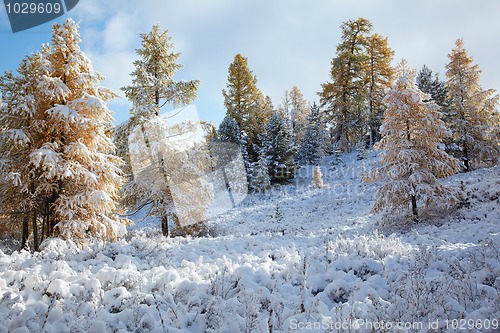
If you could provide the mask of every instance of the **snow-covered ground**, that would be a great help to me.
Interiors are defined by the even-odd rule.
[[[455,176],[445,181],[458,189],[463,183],[469,194],[464,202],[469,206],[410,230],[379,231],[377,216],[370,215],[377,184],[365,185],[361,183],[361,163],[349,154],[340,165],[325,164],[322,169],[326,188],[319,190],[309,187],[312,169],[302,169],[294,185],[278,188],[263,196],[249,196],[240,206],[213,219],[208,223],[210,236],[199,238],[165,238],[160,235],[155,219],[147,219],[132,227],[126,240],[109,244],[93,243],[83,250],[57,240],[51,241],[41,253],[18,252],[8,255],[0,251],[0,332],[289,332],[499,332],[500,304],[500,166]],[[373,156],[364,162],[368,168],[377,162]]]

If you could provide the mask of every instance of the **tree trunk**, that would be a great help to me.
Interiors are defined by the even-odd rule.
[[[33,246],[35,251],[38,251],[39,249],[38,233],[37,218],[37,213],[35,210],[33,213],[32,219],[33,237]]]
[[[162,232],[163,236],[168,237],[169,233],[168,222],[169,222],[168,215],[163,215],[161,219],[161,224]]]
[[[27,214],[23,216],[22,229],[22,235],[21,248],[23,249],[27,247],[27,242],[29,230],[29,218],[28,214]]]
[[[411,202],[413,219],[413,223],[418,223],[418,218],[417,203],[416,196],[417,195],[413,194],[411,196]],[[409,120],[407,118],[406,123],[407,139],[411,144],[411,137]],[[412,173],[412,169],[410,172],[410,176]],[[414,185],[412,185],[413,191],[414,189]]]
[[[225,184],[231,203],[233,209],[236,205],[233,195],[230,183],[224,166],[221,167]]]
[[[469,159],[467,145],[464,141],[463,153],[464,155],[464,162],[465,172],[469,172],[470,170]]]
[[[416,197],[415,195],[411,195],[412,214],[413,216],[413,223],[417,224],[418,223],[418,219],[417,204]]]

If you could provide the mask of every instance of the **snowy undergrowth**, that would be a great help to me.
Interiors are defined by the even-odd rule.
[[[92,243],[84,251],[57,240],[51,241],[42,253],[14,252],[11,256],[0,252],[0,332],[303,332],[370,332],[370,325],[379,325],[375,332],[398,331],[393,328],[380,327],[381,323],[406,323],[406,327],[398,330],[430,332],[429,323],[439,323],[439,331],[445,331],[446,319],[473,319],[481,323],[500,318],[500,207],[500,167],[455,176],[447,182],[458,188],[462,185],[470,193],[463,198],[464,208],[434,221],[438,226],[427,224],[403,233],[388,234],[377,230],[378,219],[369,214],[376,186],[360,184],[361,164],[352,156],[346,156],[344,164],[323,166],[326,189],[318,190],[307,187],[311,178],[306,173],[297,180],[300,185],[282,187],[267,195],[249,197],[241,207],[225,213],[208,223],[212,238],[163,238],[149,219],[135,226],[125,241],[110,244]],[[469,331],[485,332],[492,331],[483,328]],[[375,163],[373,158],[365,164]]]

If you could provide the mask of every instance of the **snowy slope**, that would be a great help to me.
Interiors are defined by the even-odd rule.
[[[369,215],[377,184],[365,185],[360,182],[361,164],[351,155],[344,157],[345,163],[339,165],[325,164],[323,171],[326,188],[319,190],[309,187],[312,169],[302,169],[294,185],[281,187],[264,196],[249,196],[240,206],[209,221],[210,238],[163,238],[156,227],[154,219],[145,220],[132,228],[126,241],[112,244],[94,244],[82,251],[58,240],[50,242],[42,253],[16,252],[9,256],[0,251],[0,332],[335,332],[426,332],[449,331],[494,332],[500,315],[500,166],[455,176],[446,181],[459,189],[461,180],[467,190],[469,207],[408,231],[377,231],[378,217]],[[376,163],[376,156],[365,161],[367,168]]]

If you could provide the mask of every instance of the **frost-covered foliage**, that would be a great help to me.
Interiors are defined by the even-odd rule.
[[[171,156],[162,155],[166,151],[152,147],[156,144],[147,138],[149,134],[157,137],[165,134],[164,125],[165,120],[160,118],[161,108],[165,103],[175,106],[188,104],[195,99],[199,81],[176,81],[174,77],[176,73],[182,66],[177,61],[181,54],[170,51],[173,46],[166,31],[161,31],[160,25],[154,25],[150,33],[141,34],[142,48],[135,50],[140,59],[134,62],[135,70],[131,73],[132,79],[132,84],[122,88],[126,96],[133,104],[131,118],[117,128],[115,139],[117,146],[117,154],[125,160],[124,171],[128,175],[128,180],[121,193],[123,198],[122,204],[130,210],[139,209],[147,205],[152,205],[151,213],[160,217],[163,233],[168,236],[170,223],[181,229],[178,215],[174,206],[172,189],[168,185],[173,182],[182,183],[181,179],[168,180],[173,171],[167,168],[168,160]],[[150,167],[158,171],[157,186],[151,186],[152,180],[145,182],[138,181],[133,173],[130,146],[131,137],[134,132],[136,137],[141,134],[146,138],[141,149],[158,154],[153,159],[149,159]],[[165,136],[155,143],[165,143]],[[160,133],[151,133],[147,132],[158,129]],[[168,166],[179,165],[174,163]]]
[[[476,329],[477,332],[495,332],[491,325],[500,315],[500,278],[499,203],[500,167],[449,177],[448,186],[459,187],[462,181],[471,202],[471,209],[461,209],[431,225],[419,225],[406,233],[385,235],[376,230],[377,219],[369,213],[376,186],[360,184],[361,164],[353,153],[343,157],[346,165],[323,175],[332,188],[321,190],[288,186],[287,192],[270,191],[267,196],[250,195],[244,205],[210,220],[209,227],[217,228],[219,234],[205,238],[163,238],[156,223],[154,230],[137,223],[126,240],[113,244],[93,243],[85,249],[56,239],[49,240],[41,253],[15,252],[9,256],[0,251],[0,332],[163,332],[167,331],[200,333],[209,332],[345,332],[350,330],[329,329],[331,323],[346,325],[362,318],[369,326],[383,323],[426,324],[430,321],[458,320],[463,319],[490,324],[490,329]],[[389,329],[367,329],[361,327],[350,332],[394,332]],[[414,326],[404,332],[434,332]],[[369,158],[364,161],[368,169],[377,163],[376,159]],[[327,329],[311,329],[319,323],[327,324]],[[443,325],[436,331],[447,331]]]
[[[307,126],[304,133],[297,156],[299,160],[300,164],[316,165],[320,163],[325,154],[324,150],[326,134],[325,132],[324,125],[321,118],[320,108],[314,103],[308,116],[307,122]]]
[[[241,131],[239,127],[237,122],[230,116],[226,115],[223,120],[220,124],[217,133],[217,139],[221,142],[226,142],[238,144],[243,144]]]
[[[312,181],[314,186],[319,189],[323,188],[324,184],[322,179],[323,175],[319,166],[315,166],[314,170],[313,171],[313,179]]]
[[[500,114],[498,110],[499,96],[494,89],[483,90],[479,83],[481,71],[478,65],[473,65],[473,59],[464,47],[463,42],[460,38],[456,43],[456,46],[448,56],[450,61],[447,65],[446,84],[450,105],[448,109],[449,123],[453,133],[452,140],[455,155],[463,162],[466,171],[487,165],[493,165],[499,161],[500,151]]]
[[[381,186],[377,192],[373,212],[384,212],[384,220],[386,224],[398,224],[402,225],[419,222],[419,215],[433,209],[448,209],[457,203],[456,193],[442,184],[438,179],[445,178],[458,172],[459,164],[457,160],[447,155],[445,151],[439,148],[443,138],[450,134],[441,118],[438,106],[433,101],[423,102],[431,98],[416,87],[415,80],[416,75],[415,70],[408,68],[405,59],[398,66],[397,77],[393,86],[384,99],[387,107],[381,129],[382,139],[375,147],[382,150],[380,155],[381,167],[372,171],[370,178],[374,180],[382,177],[387,179],[386,183]],[[418,213],[419,207],[423,208],[423,212]]]
[[[418,73],[416,80],[416,83],[419,89],[423,92],[430,95],[432,99],[437,105],[441,107],[441,112],[446,115],[446,107],[448,106],[449,102],[447,98],[447,90],[444,81],[441,81],[437,73],[433,73],[432,70],[425,65],[424,64],[422,68]]]
[[[253,166],[254,173],[251,179],[251,185],[252,189],[258,193],[264,193],[269,190],[271,185],[271,181],[269,176],[269,172],[268,161],[265,155],[262,154],[258,162]]]
[[[294,158],[296,149],[292,141],[292,132],[287,121],[284,116],[275,111],[265,126],[265,130],[264,137],[262,141],[261,154],[266,157],[269,169],[269,176],[272,183],[285,183],[294,177],[296,165]]]
[[[308,125],[308,116],[310,112],[310,108],[309,104],[305,99],[302,93],[298,87],[295,85],[289,93],[285,92],[288,106],[288,112],[285,113],[285,115],[289,114],[293,133],[293,141],[296,145],[302,141]]]
[[[116,96],[113,92],[98,85],[105,77],[93,70],[91,62],[79,48],[80,38],[77,24],[69,18],[64,24],[54,24],[52,28],[52,43],[43,47],[42,51],[27,57],[22,61],[16,78],[10,72],[2,77],[2,94],[4,102],[1,108],[0,121],[4,130],[1,135],[2,145],[1,159],[2,185],[2,210],[20,213],[23,218],[32,222],[35,249],[38,245],[38,231],[42,232],[41,237],[59,236],[64,238],[82,240],[93,236],[105,239],[115,239],[123,236],[126,232],[125,226],[130,222],[115,215],[119,188],[122,184],[121,159],[111,154],[115,148],[112,139],[112,112],[106,107],[106,101]]]

